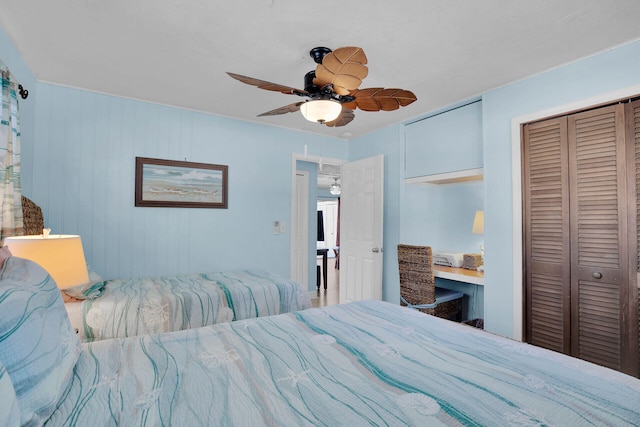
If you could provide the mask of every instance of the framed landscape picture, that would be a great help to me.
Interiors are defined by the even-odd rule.
[[[142,207],[181,207],[204,208],[227,208],[228,192],[228,165],[223,165],[136,157],[135,190],[135,206]]]

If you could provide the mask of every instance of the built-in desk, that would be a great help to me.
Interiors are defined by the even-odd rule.
[[[480,272],[475,270],[471,270],[462,268],[447,267],[438,265],[434,265],[434,276],[446,279],[467,283],[484,286],[484,272]]]
[[[484,318],[484,272],[480,272],[462,268],[456,268],[434,265],[434,275],[436,278],[436,286],[455,291],[463,292],[466,296],[463,300],[463,320],[481,319]]]

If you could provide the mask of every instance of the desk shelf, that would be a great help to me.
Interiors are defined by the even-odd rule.
[[[404,180],[408,184],[439,184],[437,185],[474,181],[483,181],[483,168],[476,168],[474,169],[470,169],[444,173],[407,178]]]
[[[480,272],[475,270],[471,270],[462,268],[457,268],[434,265],[434,276],[437,277],[461,282],[484,286],[484,272]]]

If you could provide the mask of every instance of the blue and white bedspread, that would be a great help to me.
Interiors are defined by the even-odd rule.
[[[570,426],[593,425],[623,426],[640,424],[640,380],[635,378],[573,358],[492,335],[468,326],[454,323],[387,303],[370,301],[333,306],[176,332],[84,344],[69,390],[46,425],[57,426],[302,426],[309,425],[346,426],[529,425]]]
[[[88,342],[110,338],[121,338],[153,333],[167,332],[256,317],[279,314],[309,308],[311,304],[308,292],[298,283],[273,273],[257,270],[237,271],[175,276],[111,280],[106,281],[103,293],[97,298],[65,304],[73,326],[79,329],[82,341]]]

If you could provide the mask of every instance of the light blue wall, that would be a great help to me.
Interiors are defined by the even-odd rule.
[[[640,42],[635,42],[498,89],[483,95],[483,114],[485,186],[485,242],[486,246],[485,261],[486,268],[485,277],[485,328],[503,335],[511,336],[514,328],[513,309],[514,288],[522,284],[514,283],[513,242],[512,151],[511,119],[517,117],[535,113],[640,84]]]
[[[474,218],[476,210],[484,210],[484,185],[482,181],[469,182],[442,185],[430,184],[405,184],[404,192],[405,197],[401,207],[401,225],[400,238],[402,242],[406,244],[431,246],[434,251],[443,251],[469,253],[480,253],[479,245],[483,242],[484,236],[471,233]]]
[[[30,197],[43,208],[46,225],[56,233],[76,233],[81,234],[88,262],[105,277],[124,277],[252,268],[268,269],[285,276],[289,276],[292,152],[302,153],[306,144],[311,153],[333,158],[346,158],[347,148],[345,141],[229,119],[201,113],[47,84],[39,82],[33,169],[33,187]],[[224,164],[229,166],[229,209],[134,208],[135,156]],[[288,232],[273,235],[274,220],[285,222]]]

